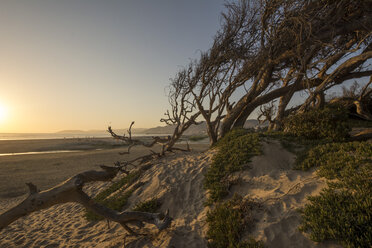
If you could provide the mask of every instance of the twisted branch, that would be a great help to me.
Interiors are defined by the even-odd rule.
[[[30,193],[27,198],[16,206],[1,214],[0,217],[0,231],[18,219],[37,211],[48,208],[57,204],[72,202],[76,202],[81,204],[86,208],[107,219],[118,223],[125,227],[127,223],[136,222],[146,222],[154,225],[160,230],[167,228],[170,224],[172,219],[170,218],[168,214],[140,212],[133,211],[129,212],[124,211],[120,212],[110,209],[102,205],[97,203],[82,190],[84,185],[89,182],[98,181],[109,181],[113,179],[121,169],[117,167],[101,166],[102,171],[87,171],[76,175],[70,178],[58,185],[50,189],[44,191],[38,192],[37,187],[31,183],[27,183]]]

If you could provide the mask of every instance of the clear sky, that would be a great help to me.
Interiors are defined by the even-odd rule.
[[[173,75],[192,58],[198,57],[199,51],[208,49],[220,24],[220,12],[224,9],[223,0],[54,0],[0,0],[0,132],[51,132],[69,129],[89,130],[94,129],[105,129],[109,124],[116,128],[126,128],[132,120],[136,121],[136,127],[152,127],[160,124],[159,120],[168,106],[165,89]]]

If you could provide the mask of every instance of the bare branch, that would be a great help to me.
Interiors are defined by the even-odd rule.
[[[134,221],[140,221],[154,224],[160,231],[170,225],[171,219],[168,215],[163,216],[159,213],[133,212],[118,212],[108,208],[93,201],[87,194],[82,191],[83,186],[88,182],[99,181],[108,181],[115,177],[119,171],[119,167],[100,166],[104,171],[86,171],[68,179],[64,182],[48,190],[37,192],[36,186],[31,183],[26,184],[30,187],[30,195],[23,201],[16,206],[12,208],[0,215],[0,230],[7,226],[16,220],[33,212],[48,208],[57,204],[71,202],[77,202],[81,204],[85,207],[104,217],[109,220],[123,224]]]

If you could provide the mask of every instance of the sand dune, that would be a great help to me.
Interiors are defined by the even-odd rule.
[[[296,170],[292,170],[295,156],[281,147],[278,141],[268,140],[263,143],[263,156],[254,157],[250,163],[251,169],[242,172],[237,175],[240,179],[240,184],[233,186],[232,191],[247,197],[251,197],[261,203],[261,207],[255,213],[256,224],[253,230],[250,231],[250,235],[256,239],[264,241],[265,245],[269,247],[339,247],[332,243],[322,244],[317,244],[309,239],[302,233],[298,231],[298,226],[300,222],[300,215],[297,210],[305,205],[308,196],[313,195],[317,195],[326,185],[325,179],[317,177],[314,170],[306,172]]]
[[[82,207],[76,204],[65,204],[32,214],[15,222],[0,233],[0,241],[1,247],[124,247],[144,247],[206,247],[207,242],[205,238],[207,229],[206,214],[209,209],[203,205],[206,200],[206,193],[203,188],[203,181],[204,175],[211,162],[214,151],[208,151],[203,153],[197,152],[172,154],[157,161],[155,165],[144,173],[140,180],[144,185],[136,190],[130,198],[126,210],[141,201],[149,200],[154,197],[160,198],[162,205],[160,210],[164,212],[169,209],[170,215],[174,220],[169,228],[159,233],[155,227],[148,225],[141,231],[148,234],[138,238],[126,236],[125,231],[117,224],[111,222],[109,230],[106,221],[94,223],[87,222],[83,217]],[[238,193],[244,196],[256,199],[260,204],[260,208],[254,211],[254,216],[256,223],[254,228],[245,234],[264,241],[267,247],[339,247],[333,243],[317,244],[298,231],[300,216],[297,209],[303,207],[306,202],[306,196],[315,195],[325,186],[325,180],[317,177],[314,171],[305,172],[293,170],[294,155],[283,149],[277,141],[268,140],[263,142],[264,154],[253,158],[249,169],[234,175],[239,183],[231,188],[231,194]],[[97,183],[87,187],[87,192],[93,195],[109,183],[102,184]],[[9,200],[7,205],[2,205],[2,211],[10,205]]]

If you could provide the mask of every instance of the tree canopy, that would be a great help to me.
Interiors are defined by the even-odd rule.
[[[372,69],[368,62],[372,55],[372,1],[335,0],[310,0],[306,1],[294,0],[242,0],[226,3],[226,10],[222,13],[221,28],[216,34],[211,48],[201,53],[199,58],[193,60],[178,72],[172,80],[169,89],[169,101],[171,106],[162,121],[176,125],[175,133],[182,133],[189,126],[196,123],[197,117],[202,117],[206,123],[209,136],[212,144],[234,127],[242,127],[249,116],[255,109],[261,107],[262,116],[266,117],[271,123],[273,128],[280,128],[284,117],[293,111],[302,112],[313,106],[321,106],[324,102],[324,92],[348,80],[371,76]],[[295,92],[305,91],[308,95],[299,106],[292,108],[287,107]],[[235,92],[245,92],[236,102],[232,102]]]

